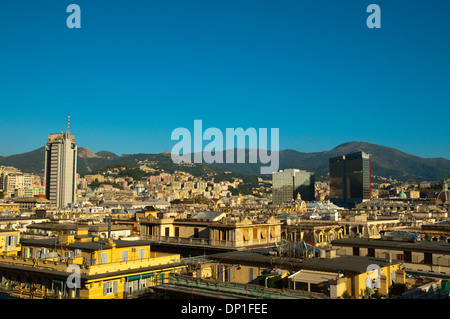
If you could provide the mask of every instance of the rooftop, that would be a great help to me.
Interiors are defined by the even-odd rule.
[[[433,253],[450,254],[450,243],[446,243],[441,241],[429,241],[407,242],[391,240],[374,239],[364,238],[344,238],[342,239],[334,240],[330,243],[334,246],[355,246],[368,248],[389,249],[406,250],[426,252]]]
[[[56,244],[59,247],[63,246],[69,248],[87,250],[97,250],[101,249],[103,250],[112,248],[112,246],[108,244],[108,240],[102,239],[98,239],[97,241],[77,242],[72,243],[68,244],[62,244],[56,236],[51,238],[39,239],[21,239],[21,244],[26,245],[46,247],[55,247]],[[147,246],[151,244],[151,242],[142,240],[111,240],[115,245],[116,248],[132,247],[139,246]]]
[[[225,215],[224,213],[216,212],[199,212],[190,217],[191,220],[199,220],[214,221],[218,220],[218,218]]]
[[[367,267],[372,264],[376,264],[383,268],[391,264],[384,259],[361,256],[341,256],[333,258],[316,258],[304,259],[284,257],[274,256],[269,254],[270,249],[254,249],[256,250],[237,251],[214,254],[207,256],[211,259],[226,263],[238,264],[243,263],[257,265],[263,265],[271,267],[276,266],[283,269],[294,270],[304,269],[328,272],[353,273],[359,274],[367,271]]]
[[[14,203],[50,203],[50,200],[47,199],[42,197],[24,197],[20,198],[14,199]]]
[[[17,230],[12,230],[4,229],[0,229],[0,233],[16,232],[20,232]]]

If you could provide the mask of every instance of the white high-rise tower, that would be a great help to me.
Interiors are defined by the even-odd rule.
[[[51,201],[51,205],[58,208],[65,208],[75,204],[76,184],[77,156],[77,147],[74,135],[69,133],[70,123],[70,115],[67,133],[50,134],[45,149],[45,190],[46,198]]]

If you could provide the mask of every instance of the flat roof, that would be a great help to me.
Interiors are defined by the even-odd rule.
[[[47,198],[37,197],[20,197],[22,198],[18,198],[14,199],[14,203],[50,203],[50,200],[46,199]]]
[[[49,220],[49,218],[41,217],[24,217],[19,216],[15,217],[0,217],[0,222],[9,221],[16,221],[33,220]]]
[[[21,244],[24,245],[42,246],[51,247],[55,247],[56,244],[59,247],[63,246],[69,248],[87,250],[111,249],[112,247],[106,244],[107,240],[103,239],[99,239],[98,241],[78,242],[71,243],[66,245],[60,243],[58,237],[51,237],[53,238],[37,239],[21,239]],[[138,246],[147,246],[151,245],[151,241],[139,240],[111,240],[116,244],[115,248],[120,248]]]
[[[21,232],[18,230],[12,230],[4,229],[0,229],[0,233],[15,232]]]
[[[166,264],[150,266],[146,267],[123,270],[110,272],[102,272],[98,274],[93,274],[89,275],[81,274],[80,278],[84,281],[92,280],[96,280],[108,277],[121,276],[129,275],[129,276],[162,269],[170,267],[170,268],[177,267],[185,266],[185,263],[169,263],[171,264]],[[17,265],[6,263],[0,263],[0,269],[17,270],[29,273],[45,274],[51,276],[55,278],[61,278],[64,280],[66,280],[68,276],[68,272],[53,270],[55,269],[46,269],[38,267],[32,267],[21,265]]]
[[[208,255],[208,258],[221,262],[227,263],[265,266],[269,267],[278,266],[278,268],[297,271],[301,269],[305,269],[328,272],[354,273],[358,274],[366,272],[369,265],[376,264],[382,267],[392,265],[384,259],[364,256],[340,256],[332,258],[316,258],[304,259],[280,256],[275,256],[268,254],[272,249],[268,248],[266,249],[259,249],[240,251],[234,251]]]
[[[301,269],[301,270],[289,276],[289,278],[295,281],[302,282],[308,282],[313,284],[317,284],[326,283],[338,277],[338,273],[325,272],[306,270],[308,269]]]
[[[35,223],[27,226],[27,228],[50,229],[54,230],[57,229],[81,229],[93,231],[102,231],[108,229],[108,224],[104,223],[98,224],[94,224],[86,225],[88,224],[70,223],[63,223],[45,222],[40,223]],[[111,231],[118,230],[127,230],[132,229],[126,225],[116,224],[111,224]]]
[[[439,253],[446,254],[450,254],[450,243],[439,241],[425,241],[409,242],[394,240],[371,239],[367,238],[344,238],[342,239],[334,240],[330,243],[334,246],[346,246],[357,247],[385,249],[398,250],[406,250],[426,252]]]
[[[61,223],[47,222],[43,222],[41,223],[36,223],[29,225],[27,225],[27,228],[51,229],[78,229],[76,228],[84,229],[88,229],[90,225],[80,225],[76,223]]]

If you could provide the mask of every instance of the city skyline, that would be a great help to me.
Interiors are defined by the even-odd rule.
[[[447,95],[450,45],[444,40],[450,28],[445,14],[450,8],[449,3],[414,1],[408,3],[377,1],[381,8],[382,29],[369,29],[366,25],[368,0],[358,4],[347,1],[292,2],[211,2],[201,1],[139,4],[111,2],[107,5],[85,1],[76,1],[81,9],[81,29],[69,29],[66,25],[68,3],[49,1],[45,3],[4,1],[0,5],[0,38],[4,50],[0,51],[2,121],[8,137],[0,142],[0,157],[20,154],[42,147],[49,133],[65,131],[67,114],[71,114],[71,129],[77,137],[78,145],[96,152],[106,150],[117,154],[156,153],[168,152],[176,142],[170,140],[171,132],[178,127],[192,129],[194,120],[201,119],[206,127],[229,128],[280,128],[280,150],[293,149],[302,152],[317,152],[331,149],[344,142],[363,141],[394,148],[423,158],[450,157],[450,150],[445,121],[449,113]]]

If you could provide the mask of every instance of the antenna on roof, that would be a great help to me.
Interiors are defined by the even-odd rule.
[[[70,114],[68,114],[68,128],[67,133],[69,133],[70,129]]]

